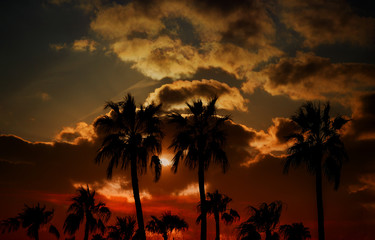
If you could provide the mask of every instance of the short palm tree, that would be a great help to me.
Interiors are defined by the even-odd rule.
[[[205,170],[207,170],[212,162],[216,163],[221,165],[224,172],[226,171],[228,164],[227,156],[223,149],[226,137],[223,128],[225,121],[229,119],[228,117],[220,117],[216,115],[216,109],[215,105],[218,97],[214,97],[205,107],[201,100],[195,101],[192,105],[188,104],[187,105],[190,111],[190,115],[185,117],[178,113],[174,113],[170,114],[170,122],[176,124],[177,128],[177,133],[174,137],[170,146],[176,154],[172,160],[173,163],[172,168],[175,173],[181,160],[184,161],[185,165],[191,169],[198,169],[198,178],[200,198],[201,208],[201,240],[207,240],[207,211],[205,206],[206,198],[205,188],[204,184]]]
[[[261,240],[261,236],[256,229],[256,227],[251,223],[247,221],[246,221],[242,223],[236,229],[237,231],[238,239],[243,240]]]
[[[94,235],[93,235],[91,240],[106,240],[106,238],[105,238],[100,234],[96,234]]]
[[[131,240],[134,236],[136,232],[136,221],[134,217],[130,216],[125,216],[127,217],[117,217],[115,225],[111,226],[109,226],[108,240]]]
[[[59,239],[60,235],[56,227],[50,224],[54,214],[54,210],[48,211],[46,210],[46,206],[41,207],[38,202],[37,206],[30,207],[26,205],[21,213],[20,213],[15,217],[6,219],[0,222],[0,229],[2,233],[9,232],[17,231],[20,227],[25,228],[27,232],[27,236],[35,240],[39,240],[39,232],[40,228],[48,224],[49,224],[49,233],[53,234],[57,238]]]
[[[109,162],[107,169],[107,177],[111,179],[113,168],[119,165],[122,169],[126,169],[130,168],[132,186],[136,210],[138,227],[140,238],[144,240],[146,236],[145,235],[143,215],[139,192],[138,177],[138,173],[142,174],[146,171],[148,162],[150,161],[150,166],[154,168],[156,182],[160,178],[161,170],[161,163],[158,156],[161,152],[161,142],[163,135],[161,129],[161,122],[157,115],[160,111],[161,105],[156,106],[152,104],[145,107],[142,106],[137,110],[134,99],[129,93],[124,100],[117,103],[112,102],[108,102],[105,108],[111,108],[111,116],[104,116],[98,119],[94,124],[95,127],[105,131],[106,135],[96,157],[96,162],[100,163],[108,158]]]
[[[164,240],[167,240],[169,235],[173,230],[182,231],[188,229],[188,225],[185,221],[185,220],[176,215],[172,215],[171,212],[166,212],[164,213],[163,213],[160,219],[154,216],[151,216],[152,220],[148,222],[147,227],[146,225],[147,230],[153,233],[157,233],[162,235]]]
[[[334,189],[337,190],[339,186],[342,166],[344,160],[347,160],[345,149],[338,132],[347,121],[349,121],[340,116],[333,119],[330,118],[330,103],[325,103],[323,110],[320,103],[316,104],[312,102],[307,102],[299,108],[296,114],[291,117],[292,121],[296,123],[299,127],[299,132],[292,134],[289,138],[294,140],[294,144],[288,150],[288,155],[284,167],[284,173],[287,173],[290,167],[298,167],[302,164],[306,165],[307,171],[315,175],[316,185],[316,196],[318,216],[318,226],[319,240],[325,240],[324,225],[324,217],[322,191],[322,175],[324,174],[328,180],[334,183]]]
[[[233,200],[224,194],[220,194],[217,189],[215,192],[211,193],[207,193],[206,205],[207,207],[207,212],[209,215],[213,214],[215,219],[216,231],[216,240],[220,240],[220,216],[221,214],[221,218],[224,222],[224,223],[229,225],[236,221],[240,219],[238,212],[232,209],[227,209],[228,204]],[[197,219],[198,224],[201,220],[201,214]],[[199,210],[201,208],[201,204],[199,204],[198,206]]]
[[[273,232],[276,228],[279,222],[280,217],[282,209],[282,204],[280,201],[276,201],[269,204],[263,203],[257,208],[252,206],[248,206],[251,212],[251,215],[248,220],[240,225],[239,229],[246,228],[251,224],[255,227],[258,232],[264,232],[266,236],[265,240],[278,239],[278,235]]]
[[[294,223],[291,225],[281,225],[279,229],[280,232],[283,236],[285,240],[302,240],[311,239],[311,235],[309,229],[302,224],[304,223]]]
[[[109,209],[102,202],[96,203],[95,200],[95,191],[90,191],[88,185],[86,189],[82,187],[77,189],[77,195],[72,198],[73,203],[69,207],[67,211],[68,215],[64,223],[64,233],[67,233],[71,235],[75,234],[79,228],[81,224],[85,221],[84,240],[89,240],[89,234],[99,229],[103,233],[105,230],[105,223],[110,219],[111,213]]]

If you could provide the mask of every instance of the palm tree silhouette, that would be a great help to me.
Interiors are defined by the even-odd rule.
[[[161,122],[157,116],[158,112],[160,111],[161,105],[156,105],[151,104],[145,107],[141,106],[139,110],[136,109],[136,105],[133,97],[129,93],[123,101],[116,103],[112,102],[108,102],[105,108],[111,108],[111,116],[104,116],[95,121],[94,126],[103,129],[107,134],[97,155],[96,162],[101,163],[104,159],[109,159],[109,163],[107,169],[107,176],[110,180],[112,176],[113,167],[118,167],[119,162],[122,169],[126,169],[130,167],[132,186],[136,210],[139,234],[141,239],[146,239],[145,235],[143,215],[139,192],[138,179],[138,172],[141,174],[146,172],[149,159],[151,161],[150,167],[154,167],[155,177],[155,181],[159,180],[161,172],[161,163],[157,154],[161,154],[161,142],[163,135],[161,131]]]
[[[318,226],[319,240],[325,240],[324,225],[324,217],[322,191],[322,177],[323,171],[328,180],[334,183],[334,189],[337,190],[339,186],[341,171],[343,160],[347,160],[345,149],[338,132],[348,120],[339,116],[332,120],[330,117],[330,104],[326,103],[322,111],[320,103],[316,104],[309,102],[305,102],[291,118],[300,128],[298,132],[288,137],[296,142],[288,150],[288,155],[284,167],[284,173],[287,173],[290,167],[298,167],[302,164],[306,165],[308,171],[316,176],[316,196],[318,216]]]
[[[216,227],[216,240],[220,240],[220,215],[225,224],[231,224],[235,221],[236,221],[240,219],[238,212],[232,209],[227,209],[227,205],[233,200],[224,194],[220,194],[217,189],[215,192],[211,193],[207,193],[206,205],[207,209],[207,214],[211,215],[212,214],[214,215]],[[201,220],[201,214],[197,219],[198,224]],[[201,205],[199,203],[198,208],[200,211]]]
[[[238,232],[238,238],[241,240],[261,240],[261,236],[257,231],[255,225],[247,221],[246,221],[238,225],[240,226],[236,228]]]
[[[115,225],[111,226],[109,226],[109,229],[108,240],[131,240],[134,236],[136,232],[136,221],[134,217],[130,216],[126,216],[124,217],[117,217]]]
[[[100,234],[96,234],[94,235],[93,235],[91,240],[106,240],[106,238],[105,238]]]
[[[100,202],[96,204],[95,201],[95,191],[90,191],[89,186],[88,185],[86,189],[82,187],[77,189],[77,195],[72,198],[73,203],[69,207],[67,211],[68,215],[64,223],[64,232],[73,235],[78,230],[81,224],[85,221],[84,240],[88,240],[90,233],[95,231],[98,229],[103,233],[105,230],[105,224],[109,219],[111,215],[110,210],[106,207],[104,203]]]
[[[151,216],[152,220],[148,222],[147,227],[146,225],[147,230],[153,233],[157,233],[162,235],[164,240],[168,240],[168,236],[173,230],[182,231],[188,229],[188,225],[185,221],[185,220],[176,215],[172,215],[171,212],[167,211],[167,212],[163,213],[160,219],[154,216]]]
[[[178,113],[174,113],[170,114],[170,122],[177,125],[177,133],[174,137],[170,146],[176,154],[172,160],[173,163],[172,168],[176,174],[176,172],[180,161],[184,160],[186,166],[192,169],[198,168],[198,177],[201,208],[201,240],[206,240],[207,236],[207,212],[206,208],[204,171],[208,169],[211,161],[221,165],[224,172],[226,171],[228,164],[227,156],[223,149],[223,146],[225,142],[225,134],[222,128],[225,121],[229,119],[228,117],[218,117],[216,114],[216,109],[215,104],[217,100],[216,96],[205,106],[203,106],[202,100],[194,101],[192,105],[186,103],[192,115],[185,117]]]
[[[53,234],[59,240],[60,235],[56,227],[50,224],[54,214],[54,210],[48,211],[46,210],[46,206],[41,207],[38,202],[37,206],[30,207],[26,205],[21,213],[20,213],[15,217],[6,219],[0,222],[0,229],[2,233],[9,232],[17,231],[21,227],[27,229],[27,236],[35,240],[39,240],[39,229],[45,225],[49,224],[49,229],[49,233]]]
[[[304,223],[294,223],[291,225],[281,225],[279,229],[280,232],[283,236],[285,240],[302,240],[311,239],[311,235],[309,229],[302,224]]]
[[[273,232],[276,228],[277,224],[278,225],[282,209],[282,204],[280,201],[276,201],[269,204],[265,203],[260,204],[258,208],[251,206],[249,206],[250,211],[251,215],[248,220],[242,223],[239,227],[241,233],[242,228],[247,229],[251,224],[255,227],[258,232],[264,232],[266,236],[266,240],[278,239],[278,234]]]

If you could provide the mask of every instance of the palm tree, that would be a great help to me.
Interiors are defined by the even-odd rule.
[[[128,216],[124,217],[117,217],[116,222],[114,226],[110,226],[109,229],[108,240],[131,240],[134,236],[136,232],[136,220],[131,216]]]
[[[217,100],[216,96],[204,107],[201,100],[195,101],[192,105],[187,104],[191,114],[190,116],[184,117],[178,113],[174,113],[170,114],[170,122],[177,124],[177,133],[174,137],[170,146],[176,154],[172,160],[173,164],[172,168],[176,174],[176,172],[180,161],[184,160],[186,166],[192,169],[198,168],[198,179],[200,196],[201,210],[201,240],[206,240],[207,236],[207,212],[206,208],[204,171],[208,169],[212,161],[221,165],[224,172],[226,171],[228,164],[227,156],[223,148],[225,141],[225,134],[222,128],[223,128],[224,122],[230,118],[226,117],[220,117],[216,116],[216,109],[215,104]]]
[[[207,214],[211,215],[212,214],[214,215],[216,227],[216,240],[220,240],[220,215],[225,224],[229,225],[236,221],[240,219],[238,212],[232,209],[227,209],[227,205],[233,200],[224,194],[220,194],[217,189],[215,192],[211,193],[207,193],[206,208],[207,206]],[[197,219],[198,224],[201,220],[201,214]],[[198,206],[199,210],[201,208],[201,204],[199,204]]]
[[[246,221],[242,223],[237,228],[238,234],[238,238],[241,240],[261,240],[261,236],[257,231],[255,225],[247,221]]]
[[[185,221],[185,220],[176,215],[172,215],[171,212],[166,212],[162,214],[161,219],[158,218],[154,216],[151,216],[152,220],[148,222],[147,227],[146,225],[147,230],[153,233],[157,233],[162,235],[164,240],[168,240],[168,235],[174,230],[181,231],[188,229],[188,225]]]
[[[311,239],[311,235],[309,229],[302,224],[304,223],[294,223],[291,225],[284,225],[280,226],[279,230],[284,237],[285,240],[302,240]]]
[[[100,234],[97,234],[93,235],[93,236],[91,240],[106,240],[106,238],[105,238]]]
[[[105,131],[106,135],[96,157],[96,162],[99,163],[108,158],[109,162],[107,169],[107,176],[110,180],[112,176],[113,167],[118,167],[119,162],[122,169],[130,168],[132,186],[136,210],[139,234],[141,239],[145,239],[145,235],[143,215],[139,192],[138,179],[138,172],[141,174],[146,172],[149,159],[150,161],[150,167],[154,167],[156,182],[160,178],[161,170],[161,163],[157,154],[161,154],[161,142],[163,135],[161,131],[161,122],[157,116],[158,112],[160,111],[161,105],[156,106],[152,104],[145,107],[141,106],[137,111],[134,99],[129,93],[123,101],[116,103],[112,102],[108,102],[105,108],[111,108],[111,116],[104,116],[95,121],[94,126]]]
[[[73,203],[69,207],[67,211],[68,215],[64,223],[64,232],[73,235],[78,230],[81,224],[85,221],[84,240],[89,240],[89,234],[99,229],[103,233],[105,230],[105,224],[109,219],[111,215],[110,210],[106,207],[104,203],[100,202],[96,204],[95,201],[95,191],[90,191],[89,187],[88,185],[86,189],[82,187],[77,189],[77,195],[72,198]]]
[[[322,174],[324,173],[328,180],[334,183],[334,189],[337,190],[339,186],[342,165],[343,161],[348,159],[346,154],[345,149],[338,132],[348,120],[339,116],[332,120],[330,117],[330,104],[326,103],[322,111],[320,103],[316,104],[309,102],[305,102],[291,118],[299,127],[299,132],[288,137],[296,142],[288,150],[288,155],[284,167],[284,173],[287,173],[290,167],[298,167],[302,164],[306,165],[308,171],[316,176],[316,196],[318,216],[318,226],[319,240],[325,240],[324,225],[324,217],[322,191]]]
[[[6,219],[0,222],[0,229],[2,233],[9,232],[17,231],[21,227],[27,229],[27,236],[35,240],[39,240],[39,229],[45,225],[49,224],[49,233],[53,234],[59,240],[60,235],[56,227],[50,224],[54,214],[54,210],[48,211],[46,210],[46,206],[41,207],[38,202],[37,206],[30,207],[26,205],[21,213],[20,213],[15,217]]]
[[[248,220],[241,224],[239,228],[242,229],[241,225],[243,225],[243,228],[247,228],[251,223],[255,227],[258,232],[264,232],[266,236],[266,240],[278,239],[278,234],[272,232],[276,229],[277,224],[278,225],[282,209],[282,204],[280,201],[276,201],[269,204],[263,203],[257,208],[252,206],[248,206],[251,212],[251,215]]]

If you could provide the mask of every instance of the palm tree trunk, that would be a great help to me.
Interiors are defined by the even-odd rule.
[[[86,220],[85,227],[84,236],[84,240],[88,240],[89,236],[89,225],[87,219]]]
[[[271,240],[272,236],[272,234],[270,230],[266,230],[266,236],[265,240]]]
[[[202,215],[201,224],[201,240],[206,240],[207,238],[207,227],[206,200],[205,195],[204,176],[204,163],[203,159],[200,159],[198,169],[198,178],[200,195],[201,209],[201,217]]]
[[[214,213],[216,228],[216,236],[215,240],[220,240],[220,222],[219,213],[217,212]]]
[[[318,232],[319,240],[323,240],[325,239],[324,226],[324,211],[323,207],[322,188],[322,171],[320,161],[317,165],[316,180],[316,199],[317,203],[318,219]]]
[[[144,227],[144,223],[143,216],[142,208],[140,199],[138,182],[137,171],[137,166],[135,160],[133,161],[132,159],[131,166],[131,170],[132,186],[135,204],[137,217],[138,229],[140,235],[140,239],[145,240],[146,238]]]
[[[168,234],[166,233],[163,234],[163,239],[166,240],[168,240]]]
[[[36,231],[35,238],[35,240],[39,240],[39,231]]]

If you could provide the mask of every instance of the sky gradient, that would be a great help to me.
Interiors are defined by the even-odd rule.
[[[312,239],[317,239],[317,223],[314,178],[302,168],[290,171],[287,176],[282,173],[286,150],[292,144],[284,139],[294,127],[289,118],[306,101],[331,101],[332,116],[343,115],[351,120],[340,133],[350,159],[343,166],[340,188],[335,192],[332,185],[324,181],[324,192],[326,239],[372,239],[375,226],[375,168],[373,151],[375,146],[375,8],[373,1],[273,0],[269,1],[251,0],[161,0],[121,1],[99,0],[63,0],[13,1],[0,1],[0,26],[2,31],[0,67],[0,220],[15,216],[25,204],[34,205],[39,202],[55,210],[54,223],[61,231],[69,201],[78,186],[87,185],[96,190],[101,200],[105,201],[115,216],[135,215],[135,210],[128,171],[116,170],[112,180],[106,180],[106,164],[98,166],[93,162],[103,135],[91,123],[107,112],[104,107],[106,101],[120,101],[128,92],[134,96],[137,103],[162,103],[164,111],[186,111],[186,103],[200,98],[205,102],[215,95],[219,97],[217,104],[219,114],[231,116],[231,121],[226,123],[227,137],[226,149],[230,166],[227,173],[223,174],[219,166],[212,166],[206,173],[207,191],[212,192],[217,189],[233,199],[231,206],[241,214],[241,222],[249,217],[246,206],[279,200],[284,204],[280,224],[302,223],[311,229]],[[165,123],[162,158],[164,164],[160,181],[154,184],[151,171],[140,177],[140,189],[145,221],[167,210],[184,218],[190,225],[189,231],[176,235],[176,239],[198,239],[200,227],[195,224],[199,199],[197,173],[182,166],[175,175],[168,164],[174,155],[168,148],[175,129]],[[222,225],[222,239],[234,239],[233,229],[238,223],[228,226]],[[25,232],[0,235],[0,239],[14,240],[26,238]],[[208,217],[208,237],[213,240],[215,233],[213,217]],[[41,239],[49,239],[48,234],[42,232]]]

